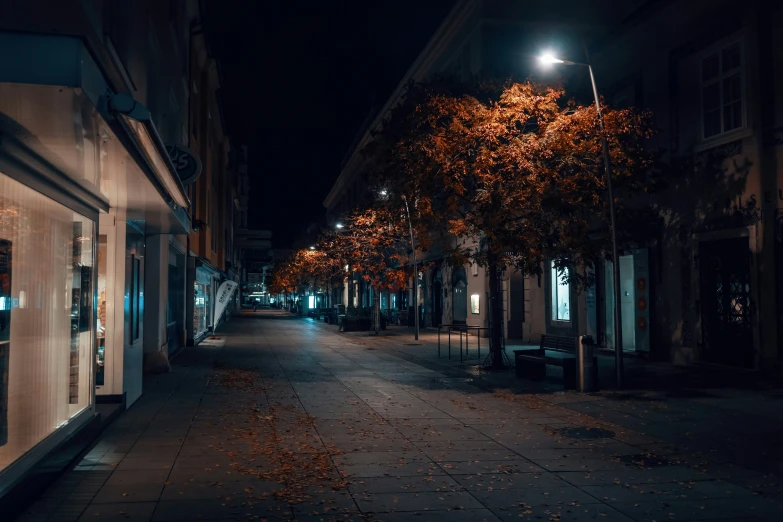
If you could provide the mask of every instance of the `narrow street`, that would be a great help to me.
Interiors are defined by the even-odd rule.
[[[469,382],[397,355],[377,343],[338,333],[335,328],[273,310],[233,319],[215,337],[185,351],[172,362],[172,373],[146,377],[143,397],[108,427],[92,450],[18,520],[31,521],[348,520],[494,521],[529,520],[554,521],[685,521],[689,520],[780,521],[782,512],[778,494],[753,487],[758,471],[692,462],[661,440],[528,395],[485,391]]]

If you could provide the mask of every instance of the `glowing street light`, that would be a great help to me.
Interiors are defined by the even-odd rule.
[[[587,66],[591,82],[595,104],[598,116],[602,143],[609,207],[612,247],[614,298],[614,323],[615,363],[617,386],[622,388],[623,374],[623,352],[621,310],[620,306],[622,294],[620,286],[619,258],[618,253],[615,208],[613,193],[609,152],[604,130],[604,121],[594,75],[590,64],[570,61],[557,58],[552,52],[544,52],[539,57],[539,63],[543,66],[548,66],[554,64]]]
[[[310,246],[309,249],[312,250],[316,250],[316,247],[314,246]]]
[[[340,223],[337,223],[335,226],[335,228],[340,229],[344,228],[344,225]]]
[[[544,66],[557,64],[570,65],[588,65],[558,58],[550,50],[541,54],[538,58],[539,64]]]

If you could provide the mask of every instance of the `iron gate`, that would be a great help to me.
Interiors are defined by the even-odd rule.
[[[702,328],[702,337],[705,361],[749,368],[755,365],[752,324],[753,307],[750,291],[750,255],[747,237],[703,242],[699,246],[700,301]]]

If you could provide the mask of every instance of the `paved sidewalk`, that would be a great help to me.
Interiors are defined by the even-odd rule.
[[[614,522],[684,520],[780,521],[781,504],[754,492],[742,479],[760,474],[746,469],[743,475],[679,460],[660,439],[573,409],[576,403],[607,405],[611,400],[601,396],[550,395],[555,399],[488,389],[482,377],[467,377],[461,368],[432,369],[433,362],[406,353],[400,341],[346,335],[312,321],[258,313],[226,324],[218,337],[186,351],[173,362],[172,373],[146,379],[144,397],[123,414],[102,436],[95,448],[19,519],[27,521],[336,520],[506,521],[517,520]],[[779,439],[767,441],[764,448],[779,444]],[[683,421],[698,424],[701,419],[686,417]]]

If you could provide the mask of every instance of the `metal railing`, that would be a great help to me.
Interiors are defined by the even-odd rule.
[[[438,326],[438,357],[441,357],[441,332],[444,327],[447,331],[448,345],[448,357],[451,361],[451,334],[454,330],[459,334],[460,344],[460,362],[463,362],[465,358],[470,358],[469,349],[469,339],[471,331],[476,331],[477,345],[477,351],[476,358],[481,359],[481,330],[491,331],[491,327],[485,327],[457,324],[444,324]],[[464,357],[463,354],[463,333],[465,338],[464,345]]]

